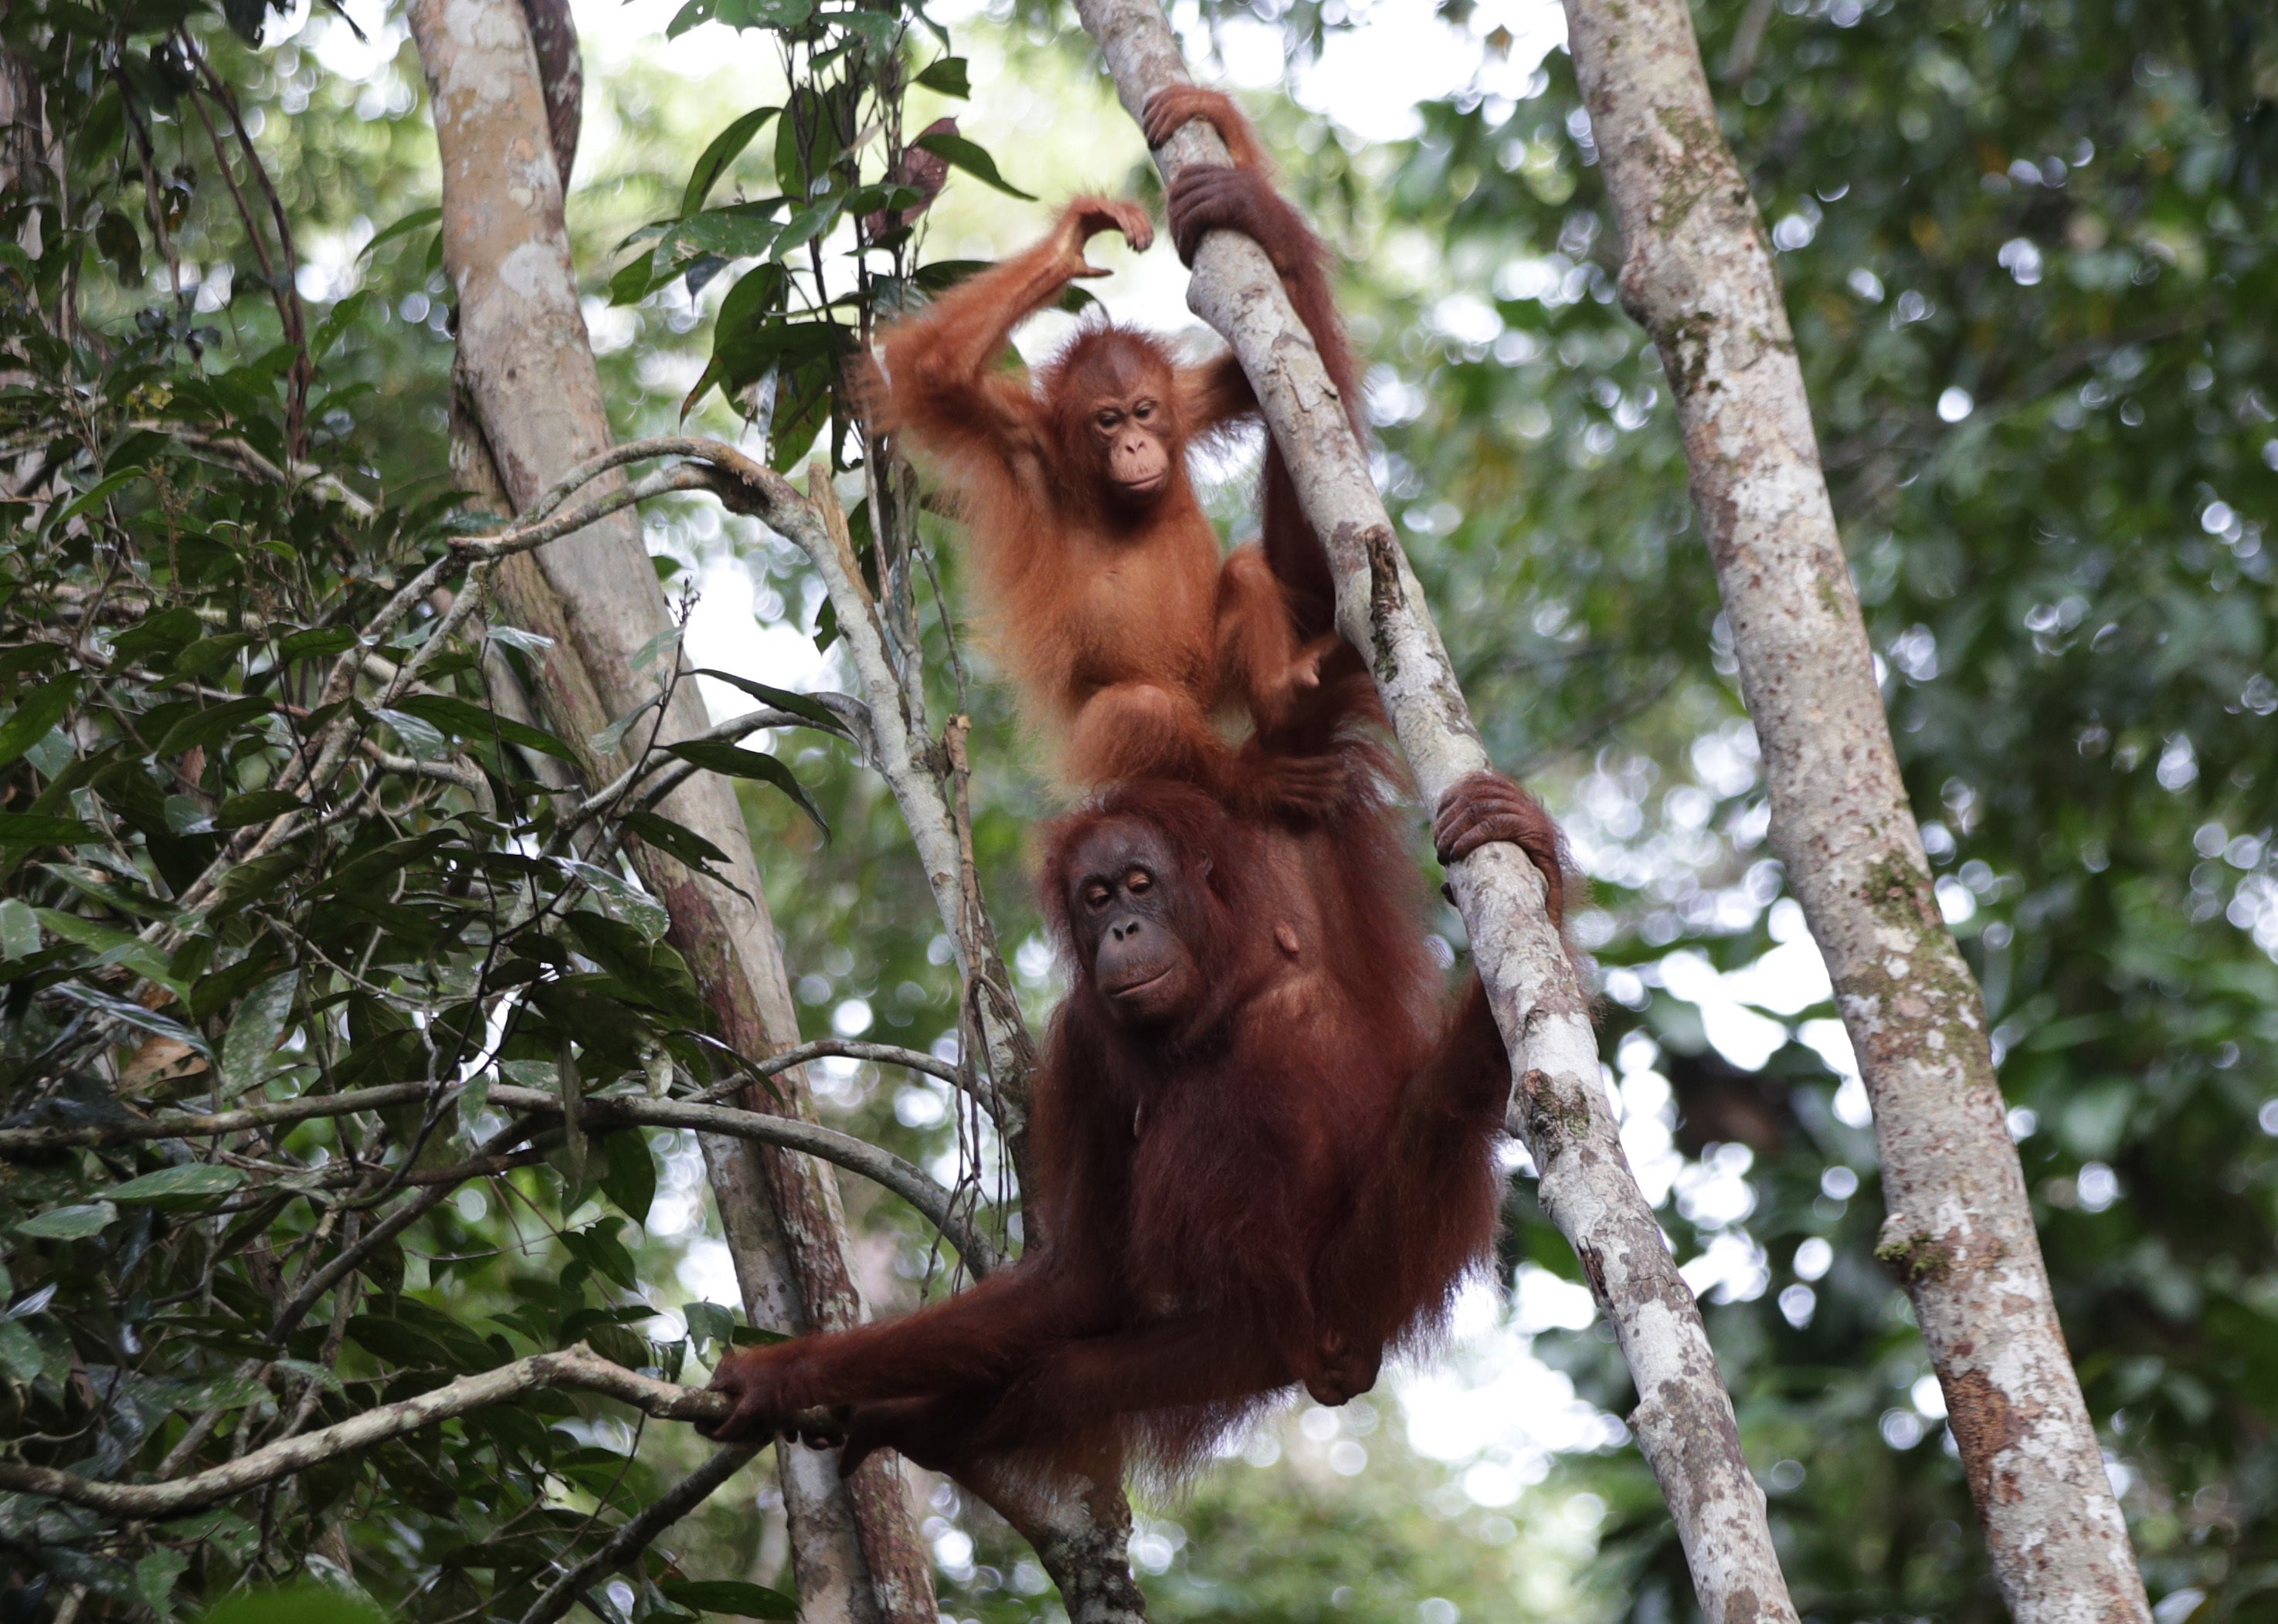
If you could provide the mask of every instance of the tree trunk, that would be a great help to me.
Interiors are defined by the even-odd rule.
[[[1541,878],[1515,847],[1487,846],[1451,872],[1454,892],[1517,1078],[1510,1123],[1535,1161],[1542,1204],[1578,1252],[1597,1302],[1616,1330],[1640,1398],[1630,1423],[1670,1505],[1703,1609],[1712,1624],[1765,1624],[1795,1618],[1769,1533],[1763,1496],[1741,1455],[1736,1422],[1695,1302],[1626,1163],[1609,1110],[1586,999],[1544,911]],[[1333,385],[1263,251],[1247,239],[1219,232],[1204,240],[1196,258],[1189,304],[1228,339],[1248,374],[1336,576],[1340,629],[1365,654],[1425,803],[1433,806],[1460,777],[1489,765],[1453,672]],[[1155,0],[1077,0],[1082,20],[1100,44],[1126,108],[1135,116],[1152,90],[1187,77],[1175,39]],[[1225,149],[1205,126],[1189,123],[1157,157],[1167,179],[1189,164],[1225,164]]]
[[[1860,612],[1824,484],[1800,370],[1759,214],[1718,126],[1688,12],[1679,0],[1566,0],[1572,50],[1624,242],[1622,300],[1655,341],[1675,397],[1701,514],[1768,774],[1772,842],[1823,951],[1874,1108],[1888,1215],[1877,1251],[1905,1280],[1938,1373],[2000,1585],[2013,1615],[2034,1624],[2146,1618],[2145,1595],[2060,1330],[1996,1081],[1979,993],[1936,904],[1929,867],[1895,759]]]
[[[444,257],[459,300],[460,387],[481,452],[509,503],[528,503],[561,473],[612,443],[562,222],[562,186],[528,22],[515,0],[417,0],[409,18],[429,82],[444,171]],[[557,642],[539,665],[540,705],[557,731],[584,752],[587,782],[613,778],[623,764],[596,758],[589,736],[655,694],[655,673],[633,670],[634,654],[672,622],[630,510],[508,564],[499,574],[500,598],[510,619]],[[706,881],[653,848],[634,852],[643,880],[670,911],[670,940],[689,962],[724,1039],[745,1055],[761,1056],[798,1041],[796,1017],[740,808],[727,780],[698,774],[658,809],[727,851],[732,890]],[[813,1624],[936,1624],[930,1567],[913,1525],[898,1460],[882,1454],[842,1484],[833,1454],[787,1446],[777,1452],[792,1529],[803,1617]],[[791,1331],[843,1327],[862,1317],[846,1262],[834,1177],[806,1156],[707,1140],[707,1164],[753,1323]],[[707,725],[693,682],[683,682],[659,724],[663,739],[695,734]],[[753,1089],[744,1105],[810,1114],[802,1077],[791,1071],[777,1078],[781,1103]]]

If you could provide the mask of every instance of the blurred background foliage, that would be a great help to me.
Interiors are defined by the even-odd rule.
[[[1900,751],[1951,919],[1984,985],[2016,1135],[2066,1323],[2162,1623],[2278,1617],[2278,664],[2272,656],[2278,434],[2269,311],[2278,293],[2278,27],[2251,6],[2126,0],[1720,0],[1694,9],[1718,103],[1772,237]],[[1305,4],[1175,10],[1199,73],[1242,82],[1291,185],[1341,250],[1386,485],[1495,758],[1543,790],[1596,887],[1577,931],[1604,968],[1603,1035],[1632,1157],[1704,1300],[1801,1611],[1817,1620],[1999,1618],[1939,1397],[1900,1294],[1870,1255],[1881,1216],[1870,1123],[1816,956],[1765,848],[1762,787],[1658,364],[1617,304],[1618,248],[1569,65],[1550,7]],[[1666,1518],[1617,1422],[1633,1395],[1523,1176],[1513,1178],[1505,1277],[1466,1303],[1455,1356],[1345,1409],[1290,1414],[1179,1498],[1145,1510],[1135,1553],[1164,1620],[1689,1619],[1695,1613]],[[325,365],[337,395],[310,429],[396,505],[442,492],[449,308],[425,228],[372,238],[434,201],[434,162],[417,68],[394,10],[349,7],[366,40],[320,8],[272,19],[258,50],[207,28],[297,233],[311,324],[362,289]],[[582,7],[589,88],[570,221],[620,431],[668,429],[706,366],[727,276],[692,298],[680,279],[612,306],[627,234],[677,210],[694,156],[733,118],[784,94],[774,50],[713,25],[666,42],[671,5]],[[751,818],[807,1029],[930,1046],[954,1030],[955,979],[890,799],[840,745],[779,740],[837,832],[827,846],[785,802],[753,799]],[[952,18],[973,98],[908,104],[913,128],[945,110],[1046,204],[1080,187],[1156,191],[1139,142],[1057,10],[1028,1]],[[693,506],[648,515],[703,661],[812,687],[843,685],[813,637],[820,591],[786,548]],[[923,615],[936,714],[974,711],[982,866],[1034,1015],[1054,985],[1027,894],[1026,831],[1048,808],[978,648],[959,692],[937,604]],[[274,305],[208,183],[178,232],[185,315],[145,240],[132,285],[88,272],[89,325],[203,323],[215,367],[265,353],[278,339]],[[730,1300],[693,1147],[661,1138],[657,1207],[628,1238],[661,1341],[686,1299]],[[1049,1586],[1001,1527],[924,1484],[945,1611],[1007,1624],[1050,1612]],[[943,1092],[846,1065],[816,1078],[827,1117],[953,1173],[957,1131]],[[690,1573],[774,1582],[784,1574],[781,1507],[753,1473],[673,1537]],[[1041,227],[1045,213],[959,176],[923,225],[926,258],[989,257]],[[849,1182],[867,1287],[885,1306],[912,1302],[940,1270],[910,1216]],[[554,1254],[513,1239],[496,1284],[470,1268],[407,1283],[406,1295],[474,1324]],[[1180,272],[1159,248],[1097,289],[1118,314],[1181,327]],[[1376,103],[1351,60],[1430,42],[1439,78],[1410,117]],[[400,1521],[350,1529],[359,1574],[386,1597],[421,1567]],[[771,187],[764,141],[722,175],[715,202]],[[684,1436],[654,1429],[639,1456],[667,1475],[696,1458]],[[470,1217],[446,1253],[510,1240],[496,1203]],[[1219,509],[1240,533],[1247,469],[1219,468]],[[104,202],[139,218],[141,175],[119,172]],[[954,536],[932,535],[951,604],[960,586]],[[691,419],[732,436],[740,424],[715,393]]]

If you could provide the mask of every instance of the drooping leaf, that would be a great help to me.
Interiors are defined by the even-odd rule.
[[[233,1099],[261,1082],[270,1068],[287,1024],[299,985],[299,971],[290,970],[264,980],[246,995],[233,1016],[224,1040],[220,1064],[220,1086],[225,1099]]]
[[[567,743],[540,728],[498,715],[467,700],[440,694],[409,696],[398,701],[398,709],[425,720],[442,730],[468,739],[485,740],[494,737],[560,759],[575,760],[575,753]]]
[[[68,711],[80,682],[75,672],[57,678],[28,693],[4,723],[0,723],[0,766],[15,760],[41,742]]]
[[[768,1620],[791,1620],[798,1616],[798,1605],[792,1597],[749,1582],[727,1580],[691,1580],[667,1577],[658,1586],[674,1605],[706,1613]]]
[[[995,189],[1021,201],[1035,202],[1035,197],[1012,185],[1003,178],[993,157],[986,150],[966,137],[944,132],[921,134],[911,144],[946,159],[953,167],[965,171]]]
[[[645,1224],[654,1201],[656,1186],[654,1159],[643,1133],[630,1130],[609,1134],[605,1140],[607,1166],[600,1181],[602,1191],[624,1214],[637,1223]]]
[[[286,790],[261,789],[227,797],[216,810],[209,826],[214,829],[228,830],[264,823],[308,806],[300,796]]]
[[[152,752],[161,759],[181,755],[193,749],[214,744],[255,718],[268,715],[273,708],[271,701],[260,696],[247,696],[220,703],[183,717],[170,728]]]
[[[782,111],[776,107],[763,107],[751,111],[734,120],[709,143],[693,167],[682,200],[681,213],[684,217],[701,210],[713,187],[758,133]]]
[[[764,705],[808,721],[819,728],[845,736],[852,736],[845,721],[830,709],[811,697],[782,689],[717,668],[699,667],[696,674],[729,683]]]
[[[646,842],[691,866],[701,868],[709,864],[728,862],[727,854],[708,840],[681,825],[652,812],[636,811],[626,813],[623,821]]]
[[[359,252],[358,260],[368,257],[385,243],[399,236],[440,224],[442,211],[439,205],[411,211],[375,233]]]
[[[805,812],[827,838],[830,833],[826,819],[788,767],[775,757],[722,741],[706,740],[668,745],[667,752],[706,770],[769,784],[780,789]]]
[[[949,56],[938,59],[917,73],[913,82],[916,85],[946,96],[963,98],[970,96],[968,65],[966,57]]]

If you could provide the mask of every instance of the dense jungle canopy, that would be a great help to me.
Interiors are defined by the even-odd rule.
[[[1715,0],[1693,8],[1726,130],[1776,247],[1823,452],[1939,900],[1981,987],[2066,1335],[2161,1624],[2278,1618],[2278,24],[2221,0]],[[431,617],[371,652],[427,688],[325,690],[366,621],[423,563],[497,525],[456,494],[449,440],[453,316],[433,210],[440,194],[426,88],[391,1],[4,0],[0,45],[42,91],[52,153],[13,161],[0,204],[0,1127],[71,1127],[361,1086],[447,1066],[485,1040],[483,988],[527,964],[529,1018],[498,1046],[495,1086],[584,1087],[704,1073],[655,907],[568,826],[533,764],[561,740],[486,709],[485,670],[545,659],[532,637],[422,653]],[[2002,1616],[1911,1310],[1875,1254],[1882,1209],[1868,1106],[1800,911],[1765,849],[1766,808],[1661,363],[1621,309],[1617,242],[1556,8],[1532,0],[1173,8],[1196,73],[1237,85],[1301,201],[1340,254],[1383,484],[1496,762],[1543,795],[1593,885],[1579,944],[1595,957],[1624,1142],[1704,1307],[1800,1613],[1829,1621]],[[178,1140],[12,1151],[0,1163],[0,1442],[11,1456],[103,1477],[233,1450],[576,1339],[622,1362],[692,1379],[747,1332],[692,1137],[589,1135],[448,1191],[320,1300],[312,1263],[393,1196],[483,1153],[510,1114],[477,1096],[219,1160]],[[1340,1409],[1293,1407],[1181,1493],[1143,1501],[1132,1555],[1167,1622],[1630,1619],[1698,1615],[1660,1496],[1618,1419],[1636,1402],[1515,1155],[1499,1276],[1467,1296],[1441,1361]],[[393,1617],[516,1619],[547,1582],[703,1455],[687,1430],[537,1393],[253,1495],[156,1521],[118,1522],[22,1495],[0,1496],[1,1623],[198,1615],[245,1588],[315,1573]],[[677,230],[703,208],[791,192],[802,155],[752,118],[826,71],[771,32],[768,5],[588,1],[584,132],[567,202],[576,262],[617,430],[756,436],[785,464],[832,451],[827,356],[782,347],[783,248]],[[755,740],[789,773],[740,768],[746,810],[806,1033],[955,1056],[959,978],[894,804],[852,743],[783,728]],[[927,263],[991,258],[1077,189],[1135,192],[1159,207],[1144,147],[1099,74],[1088,42],[1051,4],[879,11],[912,64],[911,130],[945,112],[976,150],[924,217]],[[772,690],[848,687],[820,582],[794,549],[715,505],[672,497],[642,510],[692,660]],[[966,634],[953,529],[929,517],[916,634],[935,713],[973,716],[975,853],[1032,1024],[1059,985],[1031,896],[1028,832],[1048,805],[987,654]],[[755,1468],[585,1605],[616,1620],[788,1607],[781,1494]],[[955,1184],[975,1124],[940,1079],[842,1057],[813,1083],[823,1118]],[[1044,1573],[1002,1523],[943,1482],[923,1522],[945,1613],[1001,1624],[1051,1615]],[[375,706],[338,812],[342,840],[285,842],[184,903],[234,831],[277,816],[272,764],[343,706]],[[931,1227],[874,1185],[842,1178],[864,1289],[883,1307],[913,1304],[952,1278]],[[1167,245],[1090,286],[1118,316],[1193,331]],[[1249,524],[1253,453],[1212,469],[1229,536]]]

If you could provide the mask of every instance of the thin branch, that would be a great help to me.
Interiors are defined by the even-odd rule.
[[[441,1086],[425,1081],[387,1085],[331,1094],[309,1095],[284,1102],[251,1106],[221,1112],[115,1121],[80,1127],[0,1128],[0,1156],[48,1152],[68,1147],[93,1147],[172,1138],[216,1137],[259,1127],[382,1109],[425,1098]]]
[[[580,1123],[592,1128],[615,1122],[670,1127],[742,1139],[813,1155],[864,1177],[901,1196],[939,1230],[978,1277],[1002,1263],[1002,1255],[959,1209],[953,1193],[910,1162],[854,1136],[796,1117],[669,1099],[606,1095],[586,1097],[580,1104]],[[535,1114],[562,1114],[562,1101],[545,1091],[494,1084],[489,1099],[504,1108]]]
[[[415,1398],[377,1407],[328,1428],[280,1440],[222,1465],[172,1481],[137,1484],[96,1481],[52,1468],[0,1462],[0,1490],[62,1500],[123,1519],[154,1520],[173,1517],[228,1498],[346,1454],[539,1389],[592,1391],[624,1402],[656,1418],[705,1423],[724,1420],[730,1407],[725,1396],[646,1377],[601,1358],[581,1342],[567,1349],[533,1355],[475,1376],[461,1377]],[[826,1434],[840,1423],[831,1415],[799,1417],[801,1429]]]
[[[707,1499],[758,1452],[762,1444],[742,1443],[723,1447],[672,1488],[623,1525],[604,1545],[557,1580],[523,1615],[518,1624],[549,1624],[562,1617],[598,1578],[634,1560],[666,1529]]]

